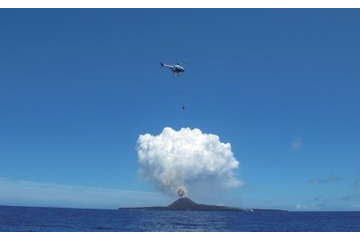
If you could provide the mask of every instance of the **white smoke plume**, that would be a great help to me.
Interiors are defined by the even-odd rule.
[[[199,182],[212,184],[216,184],[222,187],[235,187],[239,186],[243,183],[234,177],[233,170],[239,167],[239,162],[235,159],[231,149],[230,143],[222,143],[217,135],[203,133],[198,129],[182,128],[178,132],[169,127],[165,127],[160,135],[154,136],[148,134],[140,135],[137,142],[137,148],[140,167],[140,174],[147,180],[153,183],[160,190],[170,195],[177,195],[181,197],[187,196],[187,186]]]

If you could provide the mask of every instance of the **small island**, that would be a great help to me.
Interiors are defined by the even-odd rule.
[[[177,200],[171,204],[167,206],[142,207],[135,207],[119,208],[119,210],[122,209],[132,209],[153,210],[161,210],[182,211],[234,211],[251,212],[278,211],[284,211],[286,210],[264,209],[250,209],[233,207],[223,206],[213,205],[199,204],[191,200],[190,198],[186,197],[182,197]]]

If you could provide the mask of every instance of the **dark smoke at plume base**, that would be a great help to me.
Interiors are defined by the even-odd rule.
[[[187,191],[184,187],[180,187],[177,191],[177,193],[180,198],[184,198],[187,197]]]

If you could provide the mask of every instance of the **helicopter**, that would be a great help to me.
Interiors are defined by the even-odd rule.
[[[164,67],[166,67],[170,69],[173,73],[173,74],[177,76],[185,72],[185,68],[183,67],[178,63],[173,65],[167,64],[165,64],[161,62],[161,66]]]

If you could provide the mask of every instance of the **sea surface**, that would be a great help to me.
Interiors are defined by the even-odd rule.
[[[360,212],[248,212],[224,211],[206,211],[202,212],[190,211],[163,211],[132,209],[110,210],[57,208],[24,207],[20,207],[0,206],[0,232],[119,232],[360,232]]]

